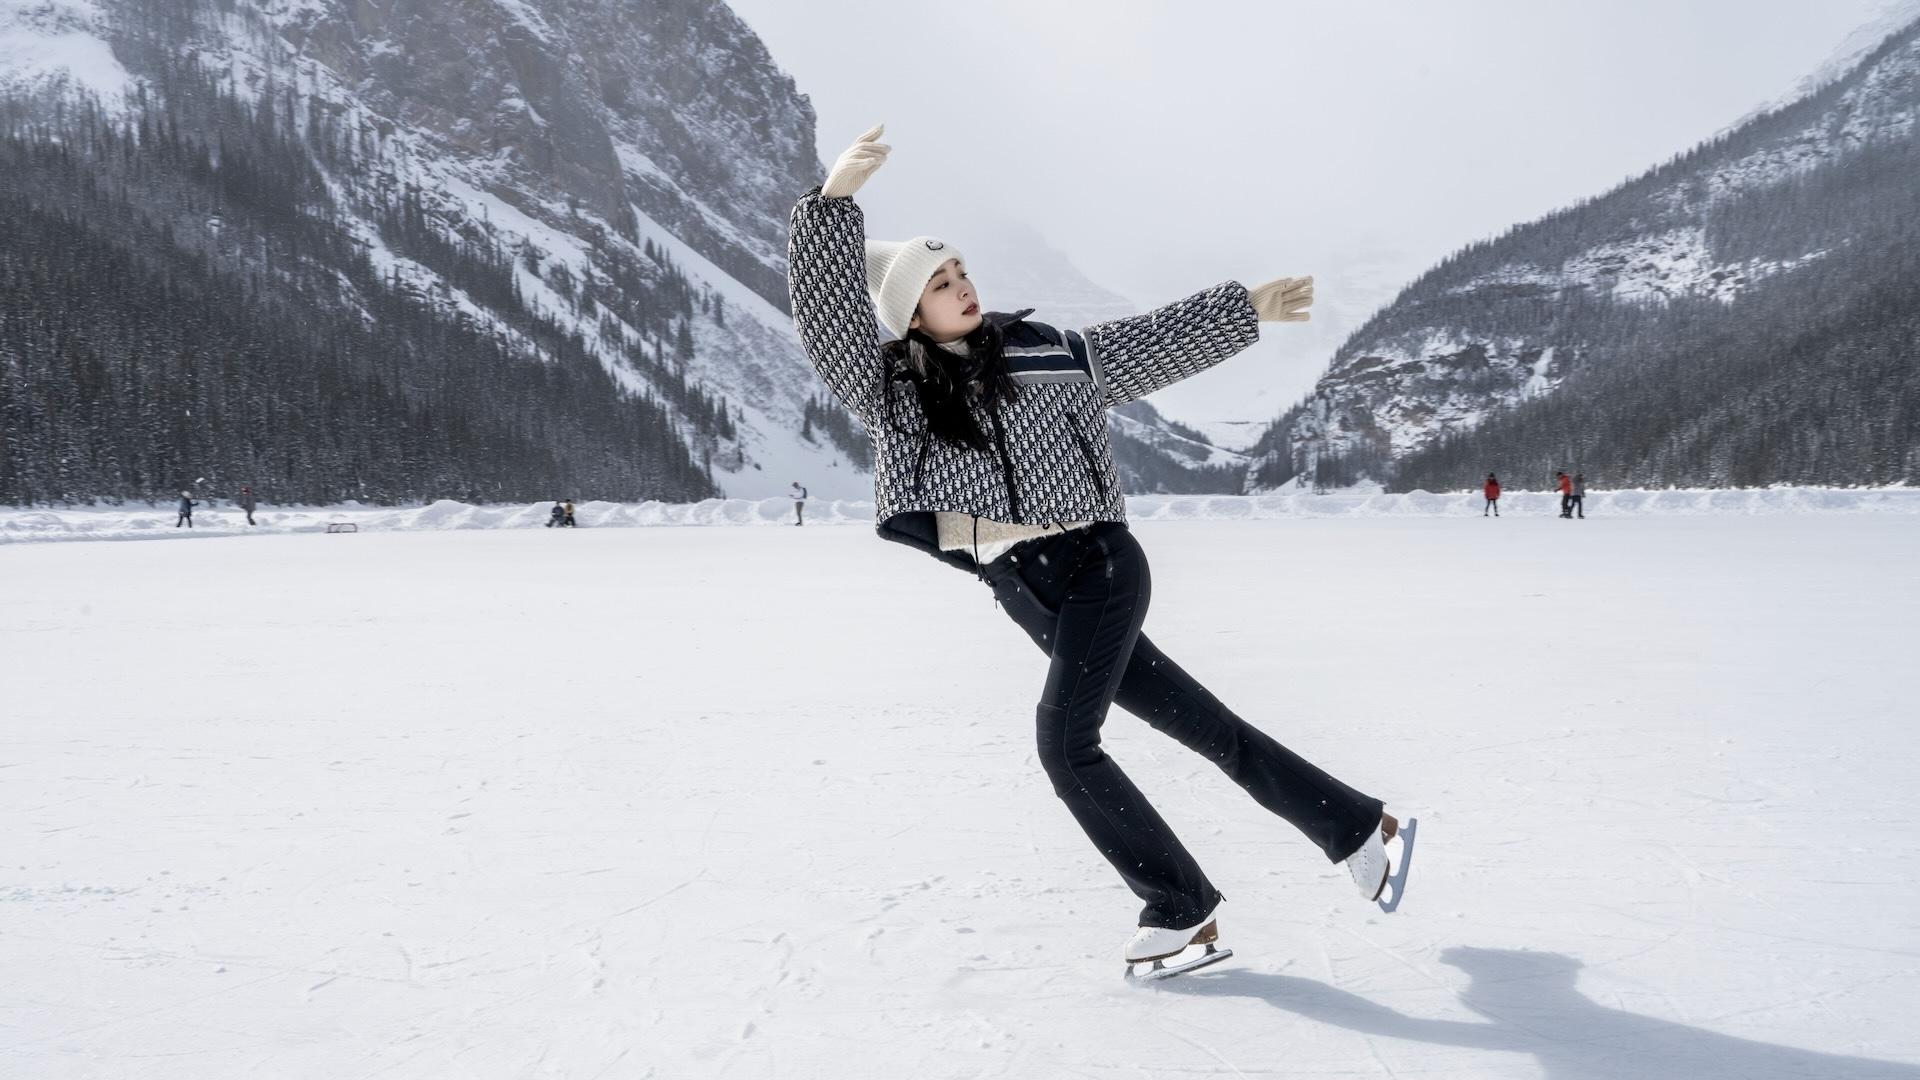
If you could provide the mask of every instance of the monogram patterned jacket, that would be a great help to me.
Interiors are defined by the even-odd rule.
[[[1003,329],[1006,359],[1017,391],[1013,401],[975,405],[974,417],[994,443],[990,453],[934,439],[912,383],[880,350],[881,330],[865,285],[863,212],[851,198],[823,198],[815,188],[798,202],[792,213],[789,250],[792,309],[801,341],[818,374],[840,402],[866,427],[874,447],[876,527],[881,537],[917,548],[971,572],[979,569],[969,554],[939,549],[934,512],[959,511],[1001,522],[1040,525],[1074,521],[1126,521],[1125,508],[1108,439],[1104,412],[1218,364],[1258,340],[1258,322],[1244,286],[1229,281],[1147,314],[1067,332],[1024,319],[1028,312],[988,314]]]

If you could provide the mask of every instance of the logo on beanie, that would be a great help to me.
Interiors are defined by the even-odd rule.
[[[926,240],[925,245],[929,251],[937,251],[942,250],[945,246],[943,242],[936,240]]]

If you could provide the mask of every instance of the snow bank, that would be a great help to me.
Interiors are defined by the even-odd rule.
[[[176,539],[257,534],[322,532],[335,523],[352,524],[359,531],[429,531],[540,528],[549,520],[551,502],[516,505],[476,505],[440,499],[425,506],[371,507],[353,503],[329,507],[259,508],[255,514],[256,526],[248,527],[243,511],[224,505],[196,510],[193,528],[175,527],[176,513],[169,504],[61,509],[0,509],[0,544],[30,541]],[[655,502],[621,503],[598,501],[576,503],[576,521],[585,528],[712,525],[780,525],[792,522],[791,500],[783,497],[758,500],[714,499],[691,504]],[[808,524],[872,523],[871,502],[810,500],[806,510]]]
[[[362,531],[420,531],[539,528],[547,522],[551,504],[479,505],[443,499],[424,506],[369,507],[354,503],[331,507],[299,507],[257,510],[252,528],[239,510],[221,507],[198,510],[192,530],[174,527],[175,512],[166,505],[59,509],[0,509],[0,543],[65,540],[128,540],[325,531],[332,523],[350,523]],[[1325,494],[1298,493],[1251,496],[1138,495],[1127,500],[1133,520],[1156,521],[1350,517],[1464,517],[1481,515],[1483,502],[1479,494],[1414,492],[1395,494],[1362,491]],[[1627,490],[1589,493],[1585,509],[1590,517],[1757,515],[1820,513],[1920,514],[1920,489],[1781,488],[1742,490]],[[712,499],[690,504],[589,502],[575,504],[580,527],[733,526],[788,525],[794,520],[789,498]],[[808,525],[873,525],[871,501],[809,499],[805,513]],[[1557,514],[1557,494],[1514,491],[1503,496],[1500,507],[1507,516]]]
[[[1779,487],[1763,489],[1635,489],[1589,492],[1585,498],[1584,511],[1593,517],[1797,514],[1817,512],[1920,514],[1920,489],[1894,488],[1858,489]],[[1419,490],[1398,494],[1364,491],[1317,494],[1304,492],[1250,496],[1139,496],[1128,499],[1129,513],[1137,519],[1151,520],[1322,517],[1479,516],[1485,505],[1479,492],[1431,493]],[[1559,496],[1553,492],[1506,491],[1499,502],[1502,513],[1525,515],[1558,514]]]

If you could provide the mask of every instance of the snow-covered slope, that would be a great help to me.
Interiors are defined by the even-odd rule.
[[[97,30],[102,21],[101,8],[91,0],[0,0],[0,89],[57,95],[76,90],[115,102],[134,87],[136,82]]]
[[[1800,99],[1811,95],[1846,76],[1886,40],[1920,18],[1920,0],[1885,0],[1879,13],[1852,31],[1816,69],[1803,78],[1791,92],[1757,108],[1726,129],[1730,132],[1754,118],[1785,107]]]

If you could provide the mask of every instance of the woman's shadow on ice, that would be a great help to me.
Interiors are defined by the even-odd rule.
[[[1441,960],[1463,970],[1472,981],[1459,1000],[1488,1021],[1484,1023],[1425,1019],[1409,1016],[1307,978],[1235,970],[1168,981],[1160,989],[1189,995],[1257,997],[1301,1017],[1367,1034],[1441,1045],[1534,1055],[1548,1080],[1782,1080],[1920,1080],[1920,1066],[1820,1053],[1733,1037],[1603,1006],[1580,993],[1575,984],[1581,962],[1561,954],[1461,947],[1445,950]]]

